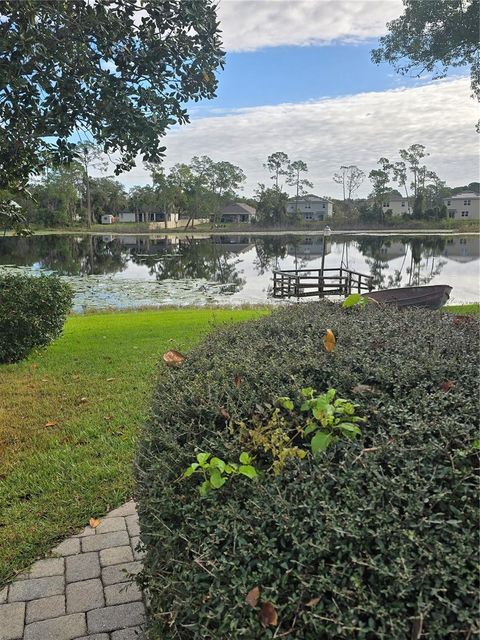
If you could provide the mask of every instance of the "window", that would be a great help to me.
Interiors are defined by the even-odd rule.
[[[448,200],[447,202],[447,206],[451,206],[451,200]]]
[[[403,200],[401,206],[404,207],[405,207],[405,203]]]
[[[383,207],[387,207],[386,208],[390,207],[390,203],[388,202],[384,203],[383,202]]]
[[[462,217],[468,217],[469,213],[468,211],[462,211],[461,214]]]
[[[454,210],[448,212],[449,218],[453,219],[454,217],[455,219],[455,215],[456,211]]]
[[[460,240],[459,238],[459,244],[466,245],[467,241],[465,238],[461,238]]]
[[[471,205],[471,201],[469,198],[468,200],[464,200],[464,206],[469,206]]]
[[[324,209],[325,209],[326,206],[324,202],[322,205],[323,210]]]

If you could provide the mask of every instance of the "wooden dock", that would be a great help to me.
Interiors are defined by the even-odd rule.
[[[356,292],[360,293],[373,290],[373,280],[371,276],[344,268],[329,268],[325,269],[307,269],[277,270],[273,271],[273,285],[272,298],[292,298],[336,296],[346,296]]]

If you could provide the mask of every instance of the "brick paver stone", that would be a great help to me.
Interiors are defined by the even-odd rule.
[[[136,560],[140,560],[144,557],[145,553],[145,552],[143,548],[139,549],[140,539],[139,537],[132,537],[131,539],[131,543],[133,551],[134,559]]]
[[[123,530],[126,530],[126,519],[123,517],[108,517],[103,519],[100,524],[96,527],[95,532],[97,535],[102,533],[106,533]]]
[[[95,609],[87,613],[87,619],[88,629],[90,633],[110,631],[125,629],[129,627],[143,624],[145,620],[145,612],[143,602],[134,602],[131,603],[107,607],[102,609]]]
[[[129,544],[129,537],[127,531],[118,531],[104,534],[98,534],[94,536],[85,537],[81,539],[82,547],[83,552],[96,551],[103,549],[119,546],[124,546]]]
[[[79,638],[75,640],[110,640],[109,638],[109,634],[105,633],[100,633],[102,634],[97,634],[85,636],[83,636]]]
[[[127,526],[128,531],[130,536],[139,536],[140,532],[139,522],[138,517],[137,515],[133,515],[125,518]]]
[[[133,582],[128,582],[105,586],[104,591],[105,599],[107,606],[142,600],[142,592],[137,584]]]
[[[116,547],[109,549],[105,549],[100,551],[100,563],[102,567],[133,561],[134,559],[132,548],[129,546],[123,546],[121,547]]]
[[[103,587],[100,579],[94,579],[68,584],[66,588],[66,599],[67,613],[85,612],[93,609],[100,608],[105,606],[103,591]]]
[[[26,624],[51,618],[55,618],[60,616],[65,615],[65,597],[63,594],[31,601],[27,603],[26,616]]]
[[[73,640],[86,633],[86,629],[85,614],[79,613],[77,614],[69,615],[39,622],[35,622],[26,626],[23,638],[23,640]]]
[[[64,593],[64,576],[52,576],[29,580],[23,580],[14,582],[10,585],[8,598],[8,602],[28,601],[50,596]]]
[[[8,588],[8,586],[7,586],[0,591],[0,604],[3,604],[7,602]]]
[[[136,561],[132,562],[109,566],[104,568],[102,572],[102,580],[105,586],[117,583],[128,582],[132,580],[132,576],[136,575],[140,571],[142,567],[140,562]]]
[[[121,516],[123,517],[136,514],[136,507],[135,502],[132,500],[112,511],[107,514],[106,518],[109,518]]]
[[[65,559],[66,563],[66,579],[67,583],[80,581],[99,577],[101,572],[99,558],[99,554],[96,552],[90,552],[68,557]]]
[[[25,606],[25,602],[20,603],[16,603],[0,605],[0,640],[16,640],[22,638],[23,628],[24,628]]]
[[[64,558],[48,558],[35,562],[27,572],[17,577],[17,580],[34,579],[42,577],[47,577],[57,575],[63,575],[64,569]]]
[[[116,631],[113,632],[111,636],[112,640],[140,640],[144,637],[143,633],[142,628],[137,626],[127,629]]]
[[[80,541],[78,537],[73,537],[64,541],[52,550],[52,554],[59,556],[67,556],[74,555],[80,553]]]

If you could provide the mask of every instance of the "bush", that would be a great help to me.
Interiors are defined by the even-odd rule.
[[[342,309],[328,302],[292,306],[260,320],[217,331],[191,353],[179,368],[163,370],[138,459],[139,506],[142,536],[147,551],[142,581],[151,593],[150,638],[257,639],[279,637],[313,640],[350,638],[401,640],[421,637],[429,640],[473,637],[477,632],[477,502],[475,472],[479,465],[475,444],[478,409],[478,322],[430,311],[382,309],[374,305]],[[266,473],[256,481],[238,476],[202,498],[198,492],[199,476],[181,477],[198,452],[209,452],[225,460],[237,460],[244,444],[228,426],[228,413],[233,421],[249,419],[258,403],[270,402],[279,396],[295,397],[305,385],[322,392],[335,387],[339,395],[358,403],[358,414],[368,418],[356,439],[341,438],[317,458],[291,459],[279,475]],[[258,610],[244,602],[248,592],[258,585],[262,602],[271,602],[278,614],[278,627],[262,628]],[[329,327],[338,339],[334,353],[327,353],[321,340]]]
[[[43,276],[35,277],[20,275],[6,274],[0,276],[0,363],[13,363],[25,358],[33,348],[46,345],[60,335],[68,312],[71,306],[73,293],[71,287],[55,276]]]

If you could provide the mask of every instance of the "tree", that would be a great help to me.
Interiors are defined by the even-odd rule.
[[[389,33],[380,39],[380,47],[371,52],[373,62],[377,64],[385,61],[393,65],[396,71],[401,74],[412,74],[417,77],[426,71],[433,72],[436,78],[445,76],[449,67],[471,65],[471,85],[473,94],[480,99],[480,68],[478,54],[478,20],[480,5],[479,0],[403,0],[405,8],[403,15],[388,24]]]
[[[89,228],[92,223],[92,217],[90,173],[92,169],[106,170],[106,163],[103,159],[101,149],[99,146],[92,143],[83,143],[80,148],[79,158],[84,171],[84,175],[86,195],[87,213],[87,224]]]
[[[298,206],[299,196],[306,194],[305,187],[313,188],[313,183],[305,178],[301,178],[301,174],[309,172],[307,165],[304,161],[298,160],[290,163],[287,178],[287,184],[295,187],[296,191],[295,202],[295,218],[297,218],[298,212]]]
[[[287,176],[289,172],[290,161],[287,154],[283,152],[276,152],[268,156],[266,164],[263,166],[271,172],[270,178],[274,181],[276,189],[279,189],[279,180],[280,176]]]
[[[341,165],[339,173],[335,173],[333,177],[334,182],[342,185],[344,203],[347,199],[349,202],[352,200],[353,196],[358,190],[365,178],[365,173],[355,165]]]
[[[259,184],[259,188],[256,192],[257,198],[257,215],[259,223],[267,226],[280,224],[286,220],[286,211],[288,200],[288,194],[275,186],[266,188],[264,184]]]
[[[121,210],[125,210],[127,203],[127,196],[124,186],[119,182],[111,177],[90,178],[91,203],[92,213],[94,218],[99,222],[102,215],[117,215]]]
[[[0,36],[0,188],[23,189],[32,173],[40,173],[45,163],[44,152],[49,151],[55,163],[70,162],[75,156],[78,147],[71,136],[86,131],[106,153],[118,152],[115,174],[131,169],[138,154],[146,161],[160,161],[164,151],[160,141],[169,126],[189,122],[185,103],[215,96],[216,83],[214,72],[223,62],[215,0],[152,0],[140,3],[136,0],[96,0],[90,3],[83,0],[3,0],[1,9]]]
[[[374,200],[374,215],[382,224],[384,221],[383,200],[389,191],[388,187],[390,180],[390,176],[388,172],[382,169],[378,170],[371,170],[369,174],[369,178],[372,183],[373,190],[372,192],[372,196]]]

